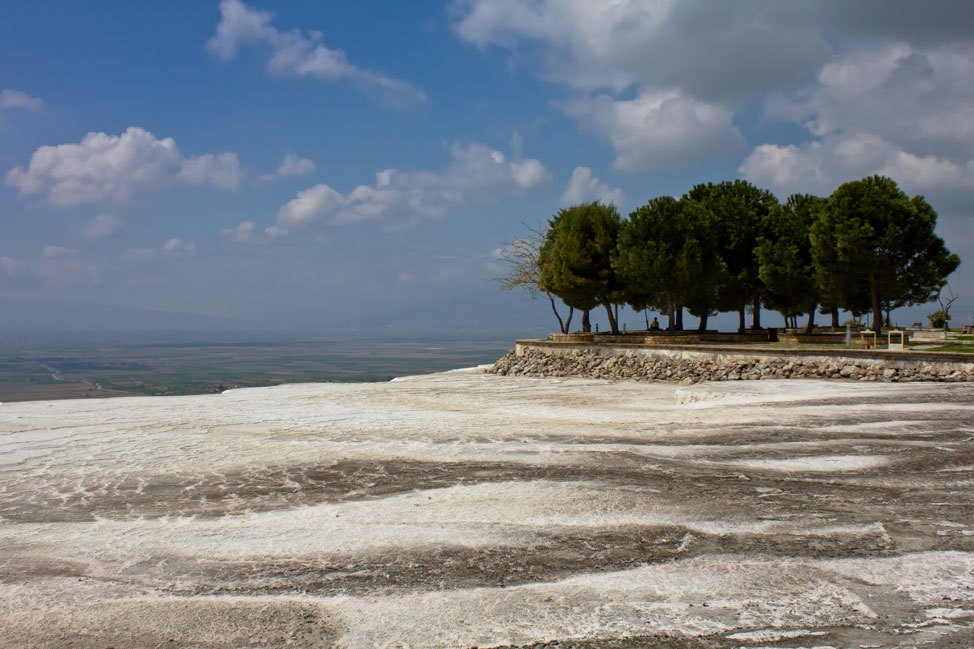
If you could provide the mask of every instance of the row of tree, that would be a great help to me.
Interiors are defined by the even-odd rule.
[[[595,202],[561,209],[545,227],[501,250],[510,267],[508,274],[497,279],[502,289],[525,288],[533,295],[546,294],[563,332],[569,329],[574,309],[583,311],[582,331],[589,331],[589,310],[604,306],[612,333],[618,333],[618,305],[627,304],[637,310],[652,308],[668,314],[668,330],[682,329],[683,309],[700,319],[699,328],[705,331],[710,314],[738,311],[740,332],[746,330],[745,311],[753,313],[752,328],[760,328],[761,305],[779,311],[792,322],[799,314],[808,313],[807,331],[813,327],[816,309],[832,314],[835,327],[839,308],[857,314],[871,312],[873,327],[882,326],[884,310],[931,301],[961,262],[935,233],[936,213],[921,196],[910,198],[890,178],[875,176],[841,185],[829,198],[795,194],[782,204],[771,193],[741,180],[697,185],[679,199],[666,196],[653,198],[622,221],[614,205]],[[555,296],[570,308],[567,320],[558,312]]]

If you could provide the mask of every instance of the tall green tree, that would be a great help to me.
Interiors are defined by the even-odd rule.
[[[933,299],[960,262],[959,258],[948,251],[942,239],[935,234],[936,212],[921,196],[909,197],[889,177],[873,176],[841,185],[829,198],[811,231],[812,253],[820,286],[834,292],[847,309],[862,303],[862,295],[869,294],[873,327],[878,330],[883,324],[882,309],[887,302],[893,307],[927,302]]]
[[[739,314],[739,332],[746,329],[745,312],[748,305],[752,305],[754,317],[751,327],[760,328],[760,301],[763,284],[760,279],[755,250],[768,216],[779,202],[769,191],[758,188],[740,179],[716,184],[711,183],[696,185],[684,196],[684,200],[695,203],[710,214],[716,230],[721,256],[727,268],[728,276],[718,295],[718,309],[722,311],[737,310]]]
[[[811,333],[814,326],[816,308],[820,301],[812,257],[810,236],[811,228],[825,202],[823,198],[805,194],[792,194],[785,203],[772,210],[767,218],[764,235],[759,238],[755,252],[758,262],[759,276],[764,285],[764,304],[770,308],[781,311],[786,317],[808,312],[807,333]]]
[[[617,248],[612,263],[622,282],[627,302],[637,309],[649,305],[666,310],[668,317],[668,330],[672,332],[677,326],[677,312],[689,301],[704,298],[704,292],[713,301],[727,271],[716,250],[715,242],[707,226],[707,214],[696,204],[682,202],[668,196],[651,199],[646,205],[637,208],[621,226]]]
[[[611,265],[611,256],[616,246],[620,223],[619,215],[614,205],[595,202],[562,209],[551,219],[547,238],[541,251],[543,285],[570,307],[587,312],[599,305],[604,305],[612,333],[618,333],[618,323],[612,306],[622,301],[621,285]],[[587,318],[583,318],[583,330],[588,330]]]

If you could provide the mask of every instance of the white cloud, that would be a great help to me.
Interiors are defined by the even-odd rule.
[[[729,151],[742,140],[731,121],[735,111],[773,91],[785,95],[767,103],[767,114],[805,124],[820,138],[827,133],[873,133],[919,157],[947,157],[963,167],[957,153],[974,156],[974,86],[967,81],[974,76],[974,62],[969,25],[974,16],[974,4],[960,0],[944,0],[933,5],[902,0],[858,0],[854,2],[781,2],[777,0],[740,0],[732,3],[707,0],[453,0],[453,28],[461,39],[483,49],[493,45],[510,51],[513,62],[532,68],[543,78],[577,91],[606,93],[595,97],[583,95],[562,103],[564,111],[578,120],[582,130],[614,144],[618,169],[641,170],[688,163]]]
[[[194,242],[184,242],[178,238],[171,238],[162,244],[160,250],[164,256],[190,256],[195,254],[196,246]]]
[[[654,88],[679,88],[700,99],[721,101],[745,97],[772,87],[811,79],[815,71],[831,57],[830,47],[811,17],[795,18],[800,9],[783,8],[772,0],[724,3],[701,0],[667,0],[596,2],[589,0],[466,0],[454,3],[454,29],[461,38],[481,48],[492,44],[508,49],[517,57],[537,65],[543,78],[580,90],[609,89],[619,91],[631,85]]]
[[[15,259],[8,257],[0,257],[0,268],[11,277],[25,277],[43,280],[52,284],[91,284],[100,282],[99,273],[93,265],[81,257],[77,250],[51,245],[44,247],[39,255],[33,259]]]
[[[816,84],[790,96],[772,97],[765,106],[769,116],[802,124],[817,137],[839,132],[871,132],[891,141],[920,149],[917,153],[926,154],[935,150],[974,153],[974,86],[967,81],[974,76],[974,46],[954,46],[924,49],[898,43],[839,57],[822,68]]]
[[[747,179],[760,186],[768,187],[780,197],[796,193],[809,193],[828,196],[839,184],[876,174],[888,176],[910,193],[946,188],[963,187],[974,187],[974,160],[958,163],[932,155],[920,156],[909,152],[873,134],[860,133],[851,136],[833,135],[799,146],[765,144],[757,147],[742,163],[739,170]]]
[[[0,112],[12,109],[21,109],[31,111],[39,110],[43,104],[42,100],[38,98],[32,97],[21,91],[6,89],[0,91]]]
[[[118,217],[110,214],[98,214],[82,227],[82,235],[88,239],[101,239],[112,235],[116,233],[121,229],[122,223]]]
[[[628,171],[643,171],[689,164],[704,157],[729,153],[743,146],[744,140],[732,121],[733,111],[718,105],[701,102],[675,91],[643,92],[632,100],[616,100],[606,95],[578,98],[564,102],[561,107],[569,115],[577,119],[581,129],[611,143],[617,155],[613,166]]]
[[[316,169],[315,162],[291,152],[287,152],[276,170],[276,174],[282,176],[298,176],[310,174]]]
[[[272,14],[254,9],[239,0],[220,0],[221,17],[215,34],[207,43],[207,48],[224,60],[234,59],[241,47],[267,47],[271,51],[268,67],[272,73],[314,77],[326,81],[348,80],[393,105],[404,106],[426,101],[425,93],[408,82],[390,77],[376,71],[361,68],[350,62],[344,51],[327,48],[323,43],[323,33],[311,30],[306,34],[296,29],[283,33],[271,25]]]
[[[359,185],[345,195],[325,184],[319,184],[301,192],[278,211],[277,226],[284,229],[323,225],[338,225],[366,221],[378,221],[390,224],[407,225],[423,218],[436,218],[470,200],[488,200],[500,194],[516,193],[530,189],[548,180],[551,176],[539,160],[520,157],[511,158],[478,142],[465,146],[454,144],[450,149],[452,163],[442,172],[417,171],[411,172],[389,169],[376,173],[374,185]]]
[[[35,151],[27,168],[18,166],[8,172],[5,183],[18,189],[21,195],[43,194],[52,203],[61,207],[68,207],[82,203],[123,202],[135,194],[151,192],[176,184],[210,185],[224,189],[235,189],[243,176],[235,153],[207,154],[196,157],[183,157],[172,138],[158,139],[145,129],[130,127],[118,136],[97,132],[88,133],[81,142],[54,146],[42,146]]]
[[[815,139],[802,145],[763,144],[755,148],[739,168],[751,180],[782,192],[807,191],[826,195],[843,182],[875,174],[888,175],[910,192],[974,187],[974,88],[966,81],[974,75],[974,47],[955,45],[925,49],[898,43],[853,52],[824,65],[815,84],[790,95],[780,95],[767,100],[766,111],[770,117],[803,125]]]
[[[184,242],[178,238],[170,238],[164,242],[157,248],[144,247],[129,249],[122,258],[126,261],[136,263],[148,263],[170,258],[181,258],[193,256],[196,251],[196,246],[195,242]]]
[[[567,188],[560,198],[563,204],[578,204],[597,200],[606,204],[612,203],[617,207],[621,206],[625,199],[623,191],[618,188],[611,188],[606,184],[593,176],[590,167],[575,167]]]
[[[250,220],[241,222],[239,225],[221,230],[221,236],[225,237],[237,242],[246,242],[252,239],[256,223]]]

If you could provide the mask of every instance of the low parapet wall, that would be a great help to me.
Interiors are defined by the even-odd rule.
[[[868,381],[974,381],[974,359],[971,355],[939,352],[911,352],[876,350],[784,350],[768,348],[707,345],[635,346],[631,345],[560,342],[545,340],[519,340],[514,351],[498,361],[489,371],[496,373],[538,376],[574,376],[611,379],[666,380],[690,383],[712,380],[752,380],[764,378],[838,378]]]

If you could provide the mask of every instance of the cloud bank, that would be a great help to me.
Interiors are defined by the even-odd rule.
[[[290,229],[328,225],[334,226],[369,221],[383,222],[388,225],[406,226],[424,219],[437,218],[471,200],[487,200],[498,195],[517,193],[533,188],[550,179],[550,174],[540,161],[519,156],[511,158],[482,144],[474,143],[465,146],[454,144],[450,147],[452,161],[443,172],[387,170],[376,173],[374,185],[358,185],[346,195],[325,184],[319,184],[301,192],[279,210],[274,232],[267,231],[272,236]]]
[[[763,101],[766,117],[802,124],[814,138],[809,144],[762,144],[740,167],[755,180],[772,179],[785,185],[792,174],[805,174],[827,186],[837,171],[856,168],[871,173],[903,167],[928,179],[937,168],[949,182],[965,183],[969,160],[974,159],[971,70],[974,57],[969,26],[974,19],[974,4],[960,0],[921,4],[907,0],[861,0],[857,2],[746,0],[732,3],[703,0],[620,0],[609,3],[584,0],[456,0],[451,7],[452,27],[459,38],[483,50],[494,46],[508,52],[513,63],[534,70],[538,76],[575,93],[557,104],[586,133],[613,146],[616,168],[633,172],[684,166],[737,151],[745,142],[734,120],[749,103]],[[876,148],[869,138],[884,142],[869,164],[855,164],[871,156],[853,153],[857,147]]]
[[[821,69],[816,82],[789,95],[777,95],[766,101],[766,113],[772,118],[802,125],[813,138],[801,145],[761,144],[742,163],[739,170],[750,179],[783,194],[801,191],[829,194],[840,183],[877,173],[889,176],[911,191],[974,187],[974,90],[967,81],[974,73],[974,46],[947,46],[924,49],[899,43],[838,57]]]

